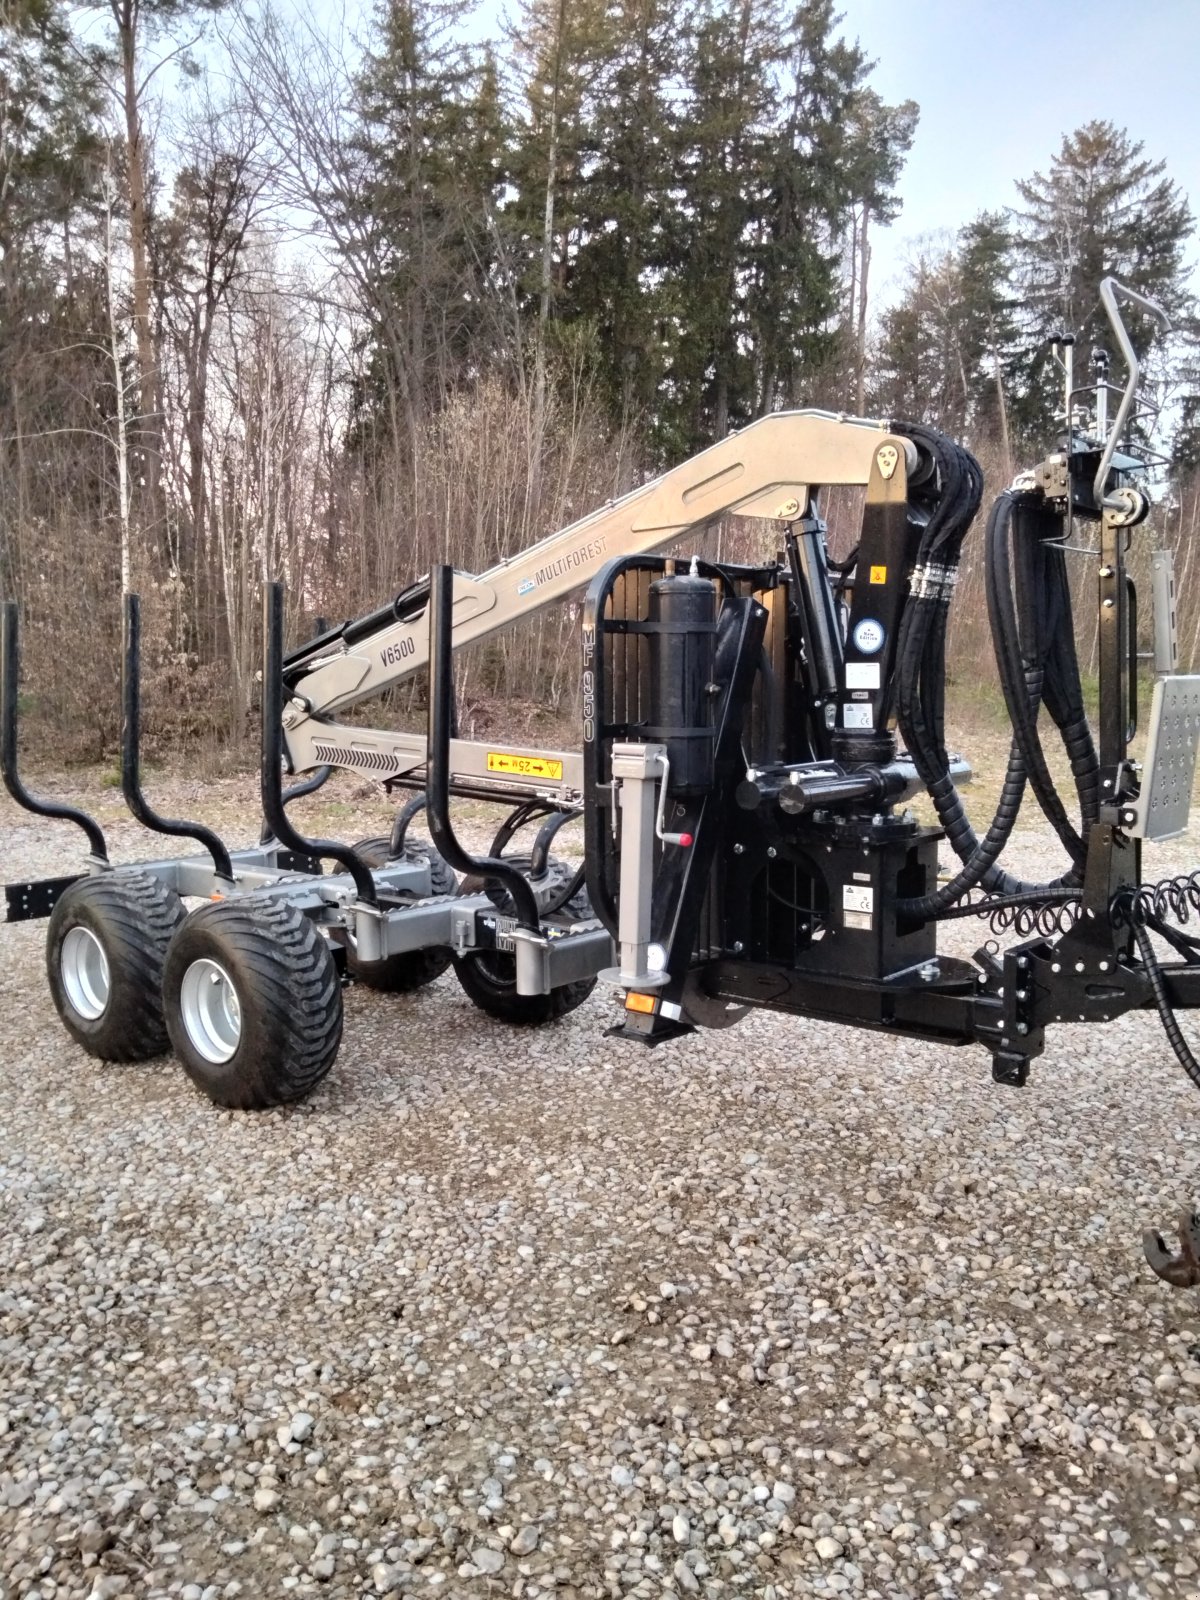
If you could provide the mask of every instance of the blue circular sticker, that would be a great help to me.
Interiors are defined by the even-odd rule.
[[[871,618],[863,618],[856,625],[853,631],[853,643],[862,654],[873,655],[882,648],[885,641],[885,630],[880,622]]]

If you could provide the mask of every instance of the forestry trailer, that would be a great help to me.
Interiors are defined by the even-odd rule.
[[[996,498],[984,533],[988,613],[1013,741],[997,812],[982,836],[971,828],[956,786],[969,769],[944,746],[945,639],[960,553],[981,501],[982,473],[969,452],[931,428],[806,411],[774,413],[477,577],[438,567],[379,610],[283,652],[281,585],[265,590],[260,842],[232,850],[208,827],[158,815],[140,783],[139,601],[125,597],[122,776],[127,805],[151,833],[196,841],[202,853],[113,866],[94,818],[28,792],[17,764],[18,629],[15,604],[3,608],[2,771],[10,796],[27,810],[82,827],[90,850],[81,873],[8,887],[8,920],[49,916],[47,965],[53,999],[72,1038],[101,1060],[138,1060],[173,1049],[194,1082],[222,1107],[260,1108],[306,1096],[332,1067],[341,1036],[344,981],[408,992],[453,968],[474,1005],[507,1023],[546,1024],[580,1005],[600,978],[625,997],[616,1035],[653,1045],[769,1009],[938,1042],[982,1044],[998,1084],[1023,1085],[1055,1022],[1102,1024],[1134,1008],[1156,1008],[1178,1060],[1200,1087],[1200,1070],[1175,1015],[1200,1003],[1200,941],[1181,926],[1200,906],[1200,873],[1144,884],[1141,846],[1187,827],[1200,718],[1200,676],[1178,674],[1171,555],[1152,556],[1155,685],[1143,761],[1130,759],[1137,718],[1138,626],[1127,552],[1148,511],[1147,454],[1134,443],[1140,367],[1118,301],[1159,309],[1109,278],[1100,292],[1128,373],[1110,424],[1108,378],[1077,386],[1067,340],[1065,429],[1057,448]],[[451,652],[582,589],[581,753],[471,742],[456,736]],[[412,793],[387,836],[353,846],[300,834],[287,807],[337,769]],[[1065,552],[1085,540],[1097,572],[1099,709],[1093,734],[1080,684]],[[778,532],[778,557],[752,566],[656,553],[727,515],[764,519]],[[1024,882],[999,864],[1028,787],[1063,846],[1066,870],[1051,883]],[[428,677],[426,736],[338,722],[338,714],[420,673]],[[864,490],[860,539],[847,561],[831,560],[820,508],[833,485]],[[937,953],[938,923],[968,915],[1016,938],[965,961]],[[1200,1223],[1184,1221],[1178,1257],[1150,1233],[1147,1258],[1168,1282],[1200,1282]],[[455,797],[497,803],[504,813],[487,856],[466,849],[451,814]],[[1073,779],[1075,813],[1053,783],[1038,715],[1058,728]],[[582,816],[586,851],[577,871],[551,856],[555,831]],[[905,803],[926,791],[940,825],[920,825]],[[943,838],[960,863],[943,882],[937,864]],[[537,826],[528,854],[510,849],[519,829]],[[409,837],[422,809],[433,848]]]

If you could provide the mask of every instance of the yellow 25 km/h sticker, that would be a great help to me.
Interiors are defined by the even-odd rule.
[[[487,771],[560,782],[564,774],[562,761],[539,756],[513,754],[501,752],[489,752],[487,756]]]

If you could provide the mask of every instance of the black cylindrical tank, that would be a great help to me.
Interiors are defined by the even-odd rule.
[[[713,675],[717,621],[717,585],[694,573],[663,576],[650,584],[649,617],[652,627],[649,637],[653,701],[646,736],[665,744],[670,765],[669,792],[682,795],[702,793],[712,786],[714,775],[713,697],[710,691]]]

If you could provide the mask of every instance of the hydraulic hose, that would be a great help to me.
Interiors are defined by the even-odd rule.
[[[1014,735],[1040,806],[1079,869],[1086,854],[1083,839],[1072,825],[1051,776],[1036,726],[1045,676],[1043,661],[1057,635],[1056,619],[1046,604],[1051,577],[1030,540],[1021,540],[1014,550],[1013,527],[1017,517],[1034,516],[1039,508],[1031,495],[1016,495],[1009,491],[999,497],[988,527],[986,582],[989,619],[1002,690]],[[1019,616],[1012,586],[1014,568],[1025,615]]]
[[[944,742],[944,652],[950,590],[965,534],[978,504],[981,479],[977,465],[962,451],[922,429],[922,441],[937,462],[944,503],[928,523],[918,556],[918,571],[936,570],[942,577],[935,596],[918,589],[906,611],[898,654],[898,713],[903,736],[963,870],[931,894],[899,902],[900,914],[922,919],[943,914],[972,889],[1030,904],[1043,895],[1057,903],[1079,883],[1084,848],[1054,787],[1036,731],[1037,714],[1049,678],[1048,708],[1064,732],[1085,823],[1098,801],[1098,770],[1084,711],[1073,647],[1064,637],[1070,619],[1069,596],[1059,553],[1043,586],[1038,566],[1045,567],[1043,542],[1022,541],[1018,589],[1026,603],[1020,618],[1012,594],[1012,530],[1016,511],[1032,509],[1033,497],[1003,493],[993,506],[987,528],[985,569],[994,648],[1014,735],[999,803],[983,841],[977,839],[950,776]],[[1072,871],[1053,884],[1030,884],[1006,874],[996,863],[1012,833],[1030,779],[1044,808],[1072,852]]]
[[[1191,1050],[1182,1032],[1167,993],[1164,978],[1153,947],[1148,929],[1143,921],[1135,919],[1133,927],[1134,934],[1150,984],[1157,1011],[1169,1042],[1175,1055],[1195,1087],[1200,1088],[1200,1063]]]

